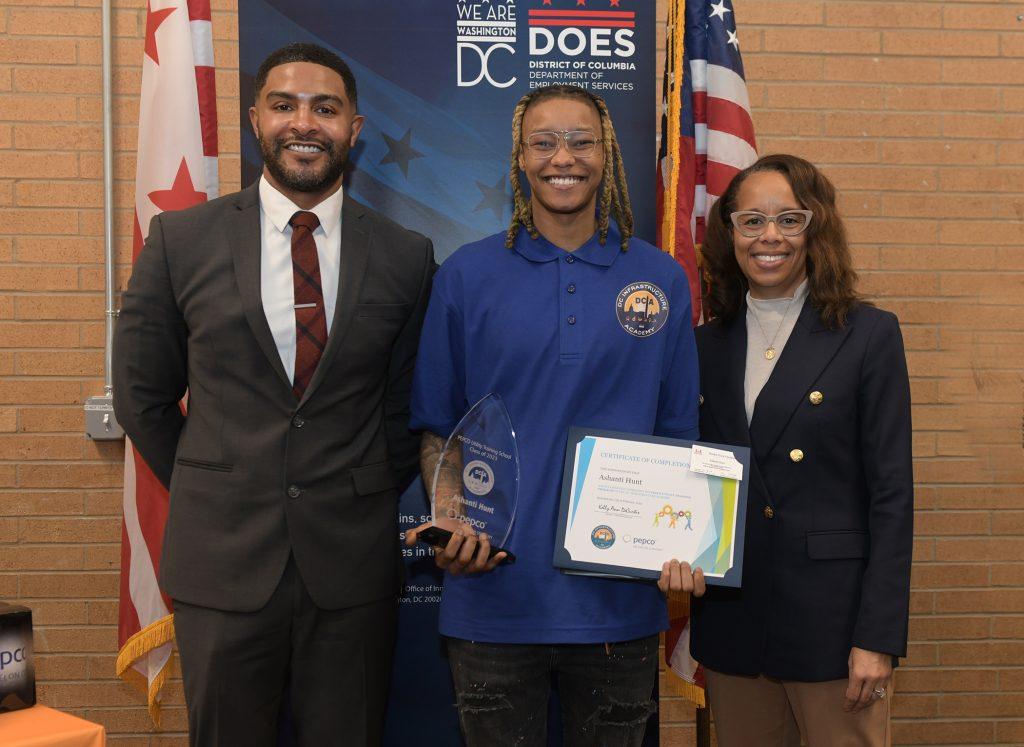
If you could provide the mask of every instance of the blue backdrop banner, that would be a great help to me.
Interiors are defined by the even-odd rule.
[[[552,83],[570,83],[588,87],[607,100],[623,150],[638,235],[653,242],[655,230],[655,0],[483,0],[248,0],[239,4],[242,180],[245,185],[257,178],[262,164],[246,111],[253,99],[253,78],[261,60],[274,49],[294,41],[315,41],[337,52],[349,63],[357,80],[360,110],[368,120],[352,157],[354,168],[346,188],[359,200],[433,239],[439,262],[463,244],[505,228],[512,214],[508,180],[512,110],[517,99],[531,88]]]
[[[652,242],[655,238],[656,94],[655,0],[247,0],[239,3],[240,123],[243,185],[257,180],[262,164],[248,116],[256,70],[268,53],[293,41],[313,41],[337,52],[351,67],[358,84],[359,108],[367,121],[351,156],[352,168],[345,186],[351,196],[432,239],[440,262],[461,245],[506,228],[511,216],[511,192],[508,180],[512,113],[516,101],[530,89],[557,82],[584,86],[607,100],[623,152],[637,235]],[[399,638],[386,740],[388,745],[459,744],[454,697],[437,633],[437,608],[441,579],[420,547],[407,554],[408,581],[401,607]],[[402,529],[417,525],[429,511],[419,482],[403,496],[400,509]],[[657,728],[650,728],[648,744],[656,744]]]

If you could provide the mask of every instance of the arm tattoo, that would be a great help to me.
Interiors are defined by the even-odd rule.
[[[462,457],[460,449],[452,449],[442,457],[445,439],[432,432],[425,431],[422,437],[420,451],[420,462],[422,479],[429,495],[434,482],[435,471],[437,475],[436,496],[431,496],[435,506],[455,509],[457,515],[462,515]]]

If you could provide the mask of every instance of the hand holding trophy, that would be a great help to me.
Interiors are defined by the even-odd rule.
[[[434,466],[429,493],[431,503],[432,521],[407,532],[406,544],[422,541],[434,546],[437,565],[453,573],[489,571],[498,565],[515,562],[515,556],[505,548],[514,520],[518,493],[519,461],[514,431],[504,403],[497,394],[488,394],[470,409],[447,439]],[[424,453],[424,465],[431,467]]]

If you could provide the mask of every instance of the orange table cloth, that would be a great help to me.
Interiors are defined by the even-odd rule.
[[[17,711],[0,713],[0,744],[4,747],[104,747],[106,743],[104,726],[99,725],[41,705],[37,705],[31,708]]]

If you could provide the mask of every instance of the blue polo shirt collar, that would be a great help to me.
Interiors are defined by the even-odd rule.
[[[514,247],[519,254],[528,260],[535,262],[548,262],[572,255],[573,259],[599,266],[610,267],[621,252],[619,231],[614,221],[610,221],[608,235],[603,246],[599,240],[599,236],[597,232],[582,246],[573,252],[569,252],[555,245],[539,234],[536,241],[531,238],[525,227],[521,227],[517,235]]]

